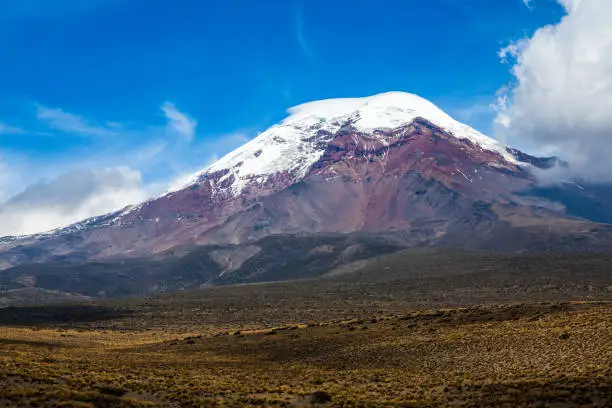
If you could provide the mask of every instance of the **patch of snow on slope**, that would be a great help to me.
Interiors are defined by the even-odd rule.
[[[310,168],[324,154],[325,142],[327,132],[333,134],[349,121],[359,131],[370,133],[377,129],[393,129],[410,123],[417,117],[423,118],[461,138],[466,138],[485,149],[498,152],[509,162],[518,162],[499,142],[455,120],[429,101],[416,95],[402,92],[388,92],[369,97],[332,99],[306,103],[289,109],[290,116],[278,124],[270,128],[249,142],[225,156],[200,173],[183,188],[196,183],[203,174],[229,170],[227,177],[235,177],[231,188],[233,193],[238,194],[251,179],[263,178],[286,171],[298,179],[304,177]],[[322,135],[317,141],[317,135]]]

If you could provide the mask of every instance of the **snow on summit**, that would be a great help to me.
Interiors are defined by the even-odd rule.
[[[466,138],[486,149],[501,153],[510,162],[516,161],[499,142],[455,120],[429,101],[416,95],[402,92],[389,92],[368,97],[329,99],[305,103],[288,109],[290,116],[265,131],[244,145],[225,156],[197,175],[188,185],[196,183],[198,178],[205,174],[228,170],[226,177],[235,176],[231,189],[235,194],[239,193],[250,180],[267,177],[282,172],[288,172],[298,179],[304,177],[310,168],[325,152],[320,143],[313,143],[312,138],[324,131],[333,134],[349,121],[358,131],[370,133],[377,129],[393,129],[411,123],[417,116],[425,119],[460,138]]]
[[[480,145],[484,148],[506,154],[505,147],[495,140],[454,119],[429,101],[417,95],[403,92],[387,92],[368,97],[331,99],[306,103],[292,108],[287,111],[292,115],[283,122],[288,123],[313,120],[338,121],[345,121],[350,118],[356,119],[353,124],[358,130],[366,132],[378,129],[392,129],[412,122],[415,118],[420,117],[452,133],[459,138],[466,138]]]

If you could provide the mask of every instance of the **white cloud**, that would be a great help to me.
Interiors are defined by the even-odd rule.
[[[576,11],[578,7],[579,7],[583,0],[559,0],[559,3],[564,6],[567,11],[570,12]],[[605,2],[605,0],[602,1]]]
[[[85,136],[112,136],[117,135],[117,125],[99,125],[93,124],[83,117],[70,113],[58,108],[50,108],[38,105],[37,110],[37,118],[41,121],[45,122],[49,128],[67,133]]]
[[[118,167],[98,170],[75,170],[64,174],[50,181],[43,181],[30,185],[21,193],[13,197],[0,206],[0,236],[28,234],[51,230],[94,216],[120,209],[128,205],[140,202],[146,199],[147,195],[142,186],[142,178],[140,172],[127,167]]]
[[[5,134],[20,134],[24,133],[24,130],[20,128],[8,125],[1,122],[0,123],[0,135]]]
[[[499,57],[513,60],[512,74],[516,77],[514,83],[500,91],[499,112],[496,121],[498,133],[507,139],[510,144],[545,155],[556,155],[569,162],[572,174],[593,181],[612,181],[612,77],[612,1],[608,0],[557,0],[568,12],[558,24],[542,27],[531,37],[512,44],[501,51]]]
[[[312,49],[310,46],[305,34],[305,21],[302,8],[298,8],[295,13],[295,32],[296,38],[301,50],[306,57],[312,62],[314,59],[314,54]]]
[[[197,125],[197,121],[189,115],[178,110],[175,105],[169,102],[165,102],[161,108],[164,113],[166,118],[168,121],[167,128],[169,131],[177,134],[190,143],[194,139]]]
[[[40,105],[37,105],[37,116],[38,120],[44,123],[49,129],[76,135],[95,137],[124,136],[138,136],[144,133],[151,135],[162,135],[167,139],[174,137],[179,137],[182,141],[191,142],[194,140],[197,126],[197,121],[186,113],[182,112],[176,108],[174,104],[167,102],[160,106],[167,122],[165,127],[151,127],[138,129],[138,128],[131,129],[121,123],[110,121],[102,123],[97,123],[77,114],[68,112],[60,108],[52,108]],[[16,128],[7,128],[7,130],[15,130]],[[0,123],[0,132],[3,130]]]
[[[110,212],[177,188],[185,184],[194,173],[200,172],[220,156],[248,141],[249,137],[244,133],[237,132],[200,141],[195,140],[197,121],[179,110],[171,103],[165,103],[162,108],[167,123],[154,126],[129,127],[122,123],[110,122],[97,122],[61,109],[37,106],[38,119],[50,129],[91,137],[90,143],[76,155],[61,155],[57,157],[32,158],[13,151],[8,155],[0,150],[0,236],[39,233],[77,222],[90,217]],[[110,140],[100,136],[118,135]],[[146,176],[147,182],[143,184],[142,173]],[[37,181],[44,177],[45,181]]]

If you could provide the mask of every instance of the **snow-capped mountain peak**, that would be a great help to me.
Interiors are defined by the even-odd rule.
[[[239,194],[252,179],[262,180],[272,175],[286,172],[296,179],[303,177],[314,163],[323,155],[326,141],[343,126],[349,123],[359,132],[372,133],[378,129],[393,129],[409,124],[418,117],[425,119],[460,138],[468,139],[484,149],[498,152],[511,163],[517,160],[500,143],[468,126],[457,121],[429,101],[416,95],[403,92],[388,92],[368,97],[330,99],[305,103],[288,109],[290,116],[259,135],[241,147],[225,156],[198,174],[182,188],[196,183],[206,174],[221,172],[226,173],[221,181],[234,177],[230,187],[234,194]]]
[[[181,256],[196,247],[211,252],[210,263],[218,262],[226,271],[225,247],[240,252],[238,263],[243,264],[243,252],[260,251],[256,243],[273,236],[352,234],[363,236],[380,236],[405,245],[454,245],[490,248],[498,242],[504,247],[531,248],[532,226],[561,225],[571,234],[561,244],[573,249],[578,242],[609,247],[608,240],[602,244],[575,219],[566,215],[565,209],[536,193],[537,181],[529,168],[546,168],[555,164],[552,159],[534,157],[517,150],[510,149],[452,118],[430,102],[415,95],[394,92],[363,98],[327,100],[303,104],[290,109],[287,118],[201,172],[186,186],[135,206],[35,236],[0,239],[0,270],[31,262],[78,262],[99,260]],[[525,247],[516,237],[513,228],[528,228]],[[587,196],[575,187],[570,198]],[[542,235],[544,242],[551,236],[549,231]],[[510,239],[502,237],[508,229]]]

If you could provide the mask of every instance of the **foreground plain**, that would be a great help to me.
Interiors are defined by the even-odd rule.
[[[0,407],[95,407],[304,406],[316,401],[312,394],[319,390],[331,396],[328,406],[346,407],[533,406],[549,407],[612,406],[612,285],[608,255],[534,255],[514,256],[425,250],[400,253],[333,271],[328,278],[302,281],[212,288],[145,299],[114,302],[0,309]]]

